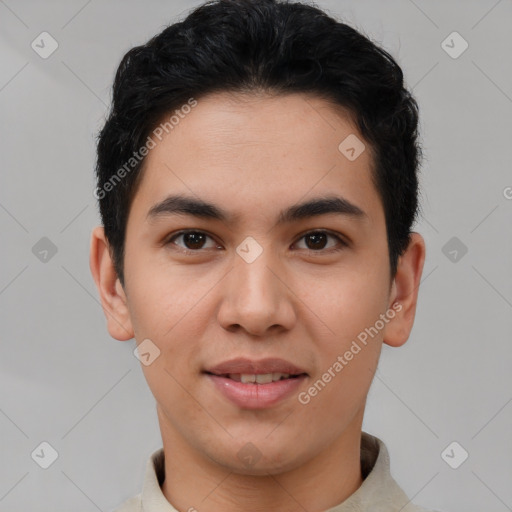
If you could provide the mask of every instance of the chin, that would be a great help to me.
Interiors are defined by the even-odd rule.
[[[260,442],[259,448],[250,441],[244,444],[237,451],[231,452],[232,446],[226,447],[226,451],[221,454],[210,454],[211,459],[215,460],[219,464],[234,473],[242,475],[253,476],[263,476],[276,475],[284,473],[300,467],[308,458],[305,454],[300,455],[290,446],[287,451],[283,451],[283,447],[277,448],[270,446],[265,446],[264,442]]]

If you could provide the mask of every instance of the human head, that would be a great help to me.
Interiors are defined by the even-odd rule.
[[[156,402],[164,446],[174,452],[168,464],[197,462],[201,471],[227,469],[236,473],[256,475],[303,471],[321,479],[332,455],[343,457],[348,466],[359,459],[358,444],[365,402],[383,342],[396,347],[406,342],[412,326],[424,254],[421,236],[414,232],[391,280],[386,212],[375,162],[393,160],[394,167],[381,178],[391,196],[390,206],[403,213],[407,201],[416,204],[416,195],[395,195],[404,183],[416,186],[416,175],[405,163],[411,163],[415,123],[414,103],[403,89],[398,69],[354,31],[301,4],[278,4],[265,0],[259,2],[225,1],[200,7],[181,24],[170,26],[147,47],[137,48],[124,59],[116,77],[113,116],[100,136],[99,157],[132,158],[125,146],[136,152],[154,135],[158,141],[145,157],[142,172],[129,171],[100,199],[111,216],[92,235],[91,268],[101,296],[111,335],[118,340],[136,339],[139,347],[158,350],[158,357],[142,368]],[[209,370],[237,356],[262,364],[262,358],[282,358],[303,369],[299,395],[259,409],[234,404],[220,393]],[[298,248],[306,232],[319,232],[321,228],[342,234],[333,248],[317,250]],[[106,233],[124,243],[124,285],[107,251],[115,245]],[[341,141],[355,134],[367,147],[352,161],[337,148]],[[309,198],[342,196],[363,211],[362,215],[342,201],[334,204],[343,214],[325,214],[333,203],[319,202],[296,208]],[[177,244],[184,231],[217,242],[205,248],[185,249]],[[263,453],[258,466],[247,468],[237,456],[251,442]],[[327,51],[322,39],[337,31],[349,36],[348,48],[331,42],[332,55],[317,57]],[[122,210],[112,194],[124,187],[129,211]],[[173,114],[176,118],[173,129],[156,131]],[[242,256],[253,248],[262,250],[250,262]],[[332,100],[338,89],[345,91],[346,103]],[[280,45],[299,45],[294,58],[290,49],[279,52]],[[189,196],[186,202],[167,199],[177,194]],[[391,147],[380,147],[379,134]],[[365,114],[351,114],[353,104]],[[166,36],[174,34],[177,40],[170,45]],[[304,46],[307,34],[312,46]],[[280,29],[287,32],[274,40]],[[316,393],[313,386],[326,386]],[[115,131],[121,125],[131,129]],[[369,62],[360,62],[369,53]]]
[[[144,44],[133,48],[123,57],[115,77],[112,109],[98,138],[95,194],[99,201],[101,217],[120,282],[124,284],[124,255],[126,227],[130,206],[144,172],[145,157],[140,152],[163,120],[168,120],[174,112],[179,116],[183,106],[213,92],[226,91],[280,95],[299,92],[311,93],[328,101],[351,116],[373,158],[373,179],[385,212],[391,278],[395,275],[398,259],[408,245],[412,225],[418,212],[418,167],[421,153],[417,138],[418,109],[414,99],[404,86],[402,71],[391,56],[355,29],[332,18],[314,6],[298,3],[281,3],[274,0],[223,0],[205,3],[194,10],[183,21],[170,26]]]

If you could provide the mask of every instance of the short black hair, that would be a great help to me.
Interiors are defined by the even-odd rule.
[[[324,99],[348,112],[369,147],[372,157],[372,179],[382,201],[386,224],[391,278],[395,276],[399,257],[406,249],[410,239],[411,227],[418,213],[418,169],[422,152],[418,139],[418,104],[404,85],[402,70],[390,54],[359,31],[335,19],[313,4],[272,0],[213,0],[196,7],[184,20],[168,26],[145,44],[131,48],[121,60],[114,79],[112,105],[104,126],[98,135],[96,172],[97,184],[95,191],[106,236],[116,272],[124,287],[123,269],[126,226],[131,203],[143,173],[145,150],[151,133],[164,117],[208,94],[218,92],[264,93],[271,94],[309,93]]]

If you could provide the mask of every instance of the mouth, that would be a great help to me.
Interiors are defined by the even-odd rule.
[[[299,367],[285,360],[276,358],[269,358],[257,361],[244,358],[236,358],[206,369],[202,372],[211,384],[214,392],[240,409],[267,409],[278,405],[298,391],[310,375]]]
[[[270,383],[288,379],[296,379],[307,375],[306,373],[294,374],[284,373],[278,372],[258,374],[246,374],[238,373],[220,374],[206,371],[206,374],[214,376],[221,377],[245,384],[268,384]]]

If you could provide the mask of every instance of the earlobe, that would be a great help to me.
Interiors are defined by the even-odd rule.
[[[128,308],[126,295],[120,283],[115,270],[109,250],[109,246],[104,233],[104,229],[101,225],[93,229],[91,237],[90,252],[90,269],[100,296],[102,306],[107,322],[107,327],[110,334],[113,338],[121,341],[125,341],[133,338],[134,334]]]
[[[408,339],[413,326],[418,298],[419,286],[424,265],[426,249],[423,237],[418,233],[413,232],[410,236],[410,241],[406,250],[399,258],[397,271],[391,288],[389,308],[392,308],[396,314],[386,327],[383,342],[390,346],[397,347],[403,345]]]

